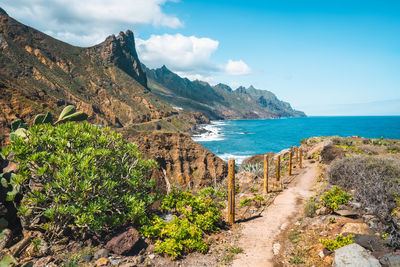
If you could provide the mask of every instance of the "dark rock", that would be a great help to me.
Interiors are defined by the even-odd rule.
[[[383,243],[381,239],[378,237],[373,235],[357,234],[354,237],[354,241],[361,246],[369,250],[374,251],[382,250],[385,248]]]
[[[94,259],[96,260],[101,258],[105,258],[109,256],[109,250],[104,248],[100,249],[94,254]]]
[[[8,15],[5,10],[0,7],[0,15],[4,15],[8,16]]]
[[[393,267],[396,266],[396,267],[400,266],[400,253],[390,253],[386,254],[382,257],[379,260],[379,261],[382,265],[383,266]]]
[[[89,262],[93,259],[93,255],[83,255],[82,258],[83,261],[88,262]]]
[[[327,164],[331,163],[332,161],[336,159],[343,158],[345,155],[344,151],[333,145],[326,145],[328,146],[324,146],[320,154],[321,158],[321,162]]]
[[[114,237],[109,241],[107,243],[105,247],[111,251],[117,254],[122,255],[130,253],[135,253],[135,251],[131,251],[134,249],[140,238],[140,234],[139,233],[135,228],[131,227],[129,227],[126,231]]]
[[[333,212],[341,216],[348,217],[352,218],[360,216],[359,215],[359,213],[355,211],[351,210],[344,209],[338,210],[337,210]]]
[[[112,35],[106,38],[106,40],[102,43],[93,47],[96,52],[99,53],[105,65],[112,64],[122,69],[128,74],[135,79],[145,87],[147,87],[147,80],[146,73],[143,69],[138,57],[135,47],[135,42],[133,32],[129,30],[125,32],[120,32],[118,36]]]

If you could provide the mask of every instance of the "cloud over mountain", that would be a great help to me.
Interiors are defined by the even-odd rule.
[[[148,24],[173,28],[183,27],[183,23],[175,16],[164,13],[161,6],[169,0],[84,0],[59,0],[55,1],[49,0],[14,0],[10,1],[6,0],[0,0],[0,4],[10,15],[46,32],[56,38],[78,45],[82,45],[86,46],[93,45],[101,41],[112,32],[118,32],[122,29],[127,28],[133,28]]]

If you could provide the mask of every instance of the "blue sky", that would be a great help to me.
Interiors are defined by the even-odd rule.
[[[137,38],[139,56],[149,67],[158,67],[164,64],[181,75],[206,80],[213,84],[220,82],[229,84],[233,87],[253,85],[257,88],[270,90],[280,98],[291,103],[293,107],[304,111],[310,115],[400,115],[400,1],[328,1],[283,1],[195,1],[189,0],[173,1],[155,0],[87,1],[83,4],[75,0],[80,9],[71,8],[71,1],[60,0],[55,3],[47,0],[20,0],[8,1],[0,0],[0,5],[12,16],[55,37],[76,45],[89,46],[120,30],[133,29]]]

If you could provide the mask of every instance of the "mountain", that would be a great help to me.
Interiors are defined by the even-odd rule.
[[[42,112],[50,111],[57,115],[66,104],[75,104],[78,110],[88,113],[89,119],[92,123],[116,127],[132,127],[142,130],[166,129],[173,131],[181,130],[186,131],[199,121],[207,121],[202,115],[184,111],[179,112],[166,102],[161,100],[148,89],[146,74],[136,52],[134,37],[131,31],[122,32],[117,36],[111,35],[104,42],[89,48],[76,47],[55,39],[41,32],[20,23],[7,15],[1,8],[0,14],[0,135],[8,134],[11,121],[17,118],[21,118],[28,122],[32,121],[35,115]]]
[[[186,78],[181,77],[169,70],[166,66],[156,69],[149,69],[143,66],[146,72],[148,80],[148,86],[152,91],[156,95],[167,102],[185,110],[197,111],[201,112],[211,119],[247,119],[268,118],[295,117],[306,116],[303,112],[292,109],[289,103],[279,100],[271,91],[255,89],[252,85],[248,88],[240,87],[235,90],[224,84],[219,84],[212,86],[208,83],[196,80],[192,81]]]

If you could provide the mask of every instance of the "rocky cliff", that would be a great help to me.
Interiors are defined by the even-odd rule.
[[[227,176],[227,164],[222,160],[199,144],[193,141],[189,135],[180,133],[152,132],[154,133],[143,132],[138,134],[125,129],[120,132],[130,141],[138,144],[140,149],[147,158],[151,158],[156,160],[161,169],[152,175],[165,190],[166,184],[164,177],[166,176],[170,184],[186,189],[196,190],[208,186],[217,186]],[[163,172],[165,169],[165,175]]]
[[[280,100],[271,91],[255,89],[252,85],[248,88],[240,87],[234,90],[227,85],[221,83],[214,86],[202,81],[191,81],[186,78],[181,77],[171,71],[166,66],[156,69],[151,69],[145,68],[148,78],[148,85],[155,94],[166,101],[187,110],[199,111],[203,113],[211,119],[250,119],[267,118],[296,117],[305,116],[304,112],[295,110],[287,103]]]

